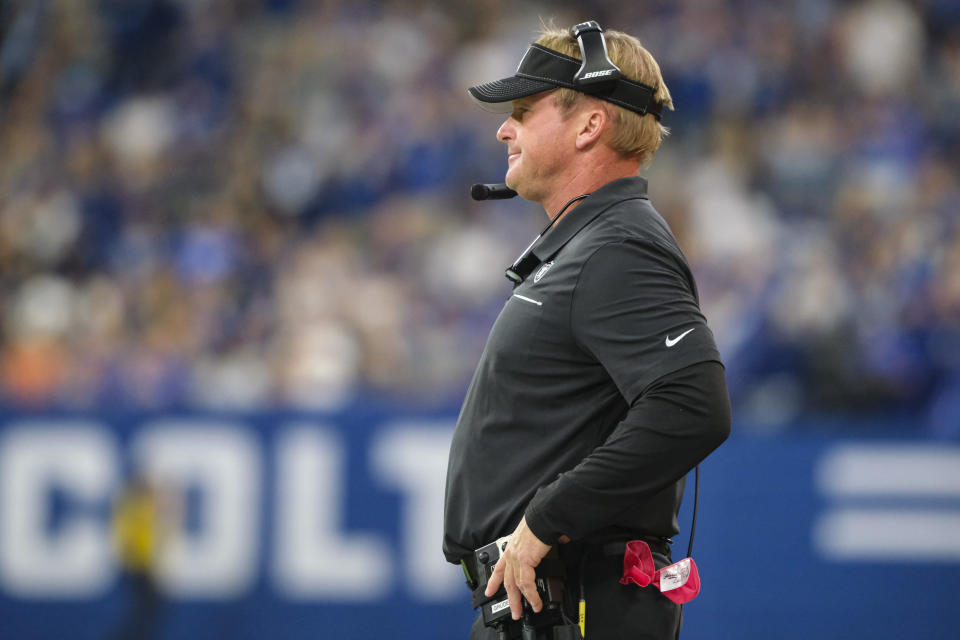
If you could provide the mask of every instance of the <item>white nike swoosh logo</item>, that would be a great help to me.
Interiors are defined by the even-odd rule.
[[[513,297],[515,297],[530,303],[540,306],[542,306],[542,302],[533,299],[519,294],[513,294]]]
[[[680,341],[687,335],[691,332],[695,330],[695,328],[691,328],[673,339],[671,339],[668,335],[665,340],[665,346],[669,348],[674,346]]]

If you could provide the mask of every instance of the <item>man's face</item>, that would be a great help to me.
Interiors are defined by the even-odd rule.
[[[555,104],[551,91],[513,101],[513,112],[499,128],[496,138],[507,145],[508,167],[505,179],[506,184],[527,200],[541,202],[562,185],[563,170],[568,170],[570,157],[575,148],[576,135],[572,120],[566,117]]]

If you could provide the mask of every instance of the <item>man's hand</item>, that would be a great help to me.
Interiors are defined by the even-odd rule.
[[[496,566],[485,591],[486,596],[492,596],[499,588],[502,583],[508,595],[513,620],[520,619],[522,612],[522,597],[528,601],[535,612],[542,610],[542,602],[537,590],[535,580],[535,568],[551,548],[536,537],[529,528],[524,517],[512,535]]]

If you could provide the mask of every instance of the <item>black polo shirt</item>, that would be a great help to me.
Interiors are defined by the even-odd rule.
[[[492,329],[463,404],[451,446],[446,487],[444,553],[451,562],[498,537],[512,532],[525,512],[532,531],[551,545],[558,534],[586,540],[597,531],[616,527],[666,537],[677,533],[676,515],[683,489],[681,477],[690,468],[670,469],[670,483],[644,495],[624,493],[622,505],[616,495],[619,479],[610,473],[624,474],[619,447],[628,446],[616,429],[656,380],[697,363],[720,360],[713,337],[699,308],[695,281],[670,229],[648,201],[644,178],[632,177],[614,181],[597,190],[559,220],[533,250],[541,264],[511,294]],[[591,509],[592,495],[612,497],[602,512]],[[632,448],[644,447],[643,433],[630,435]],[[669,458],[669,433],[656,444]]]

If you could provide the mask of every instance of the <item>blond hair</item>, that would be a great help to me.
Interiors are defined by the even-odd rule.
[[[637,156],[643,165],[650,164],[664,137],[670,132],[651,114],[641,115],[604,100],[603,105],[614,117],[614,126],[608,142],[612,149],[626,156]],[[613,30],[604,31],[609,58],[629,78],[655,88],[655,100],[661,103],[665,109],[673,109],[672,99],[663,79],[659,65],[638,39],[628,34]],[[581,58],[578,42],[568,30],[560,29],[545,25],[536,43],[577,59]],[[567,113],[586,95],[572,89],[560,88],[555,93],[556,104]]]

